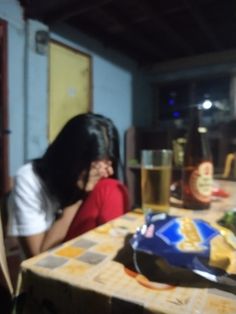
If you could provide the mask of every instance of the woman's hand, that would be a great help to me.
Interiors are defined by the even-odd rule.
[[[85,191],[87,192],[92,191],[95,186],[100,179],[110,177],[114,172],[112,166],[112,162],[107,160],[102,160],[100,161],[95,161],[91,163],[91,166],[89,171],[88,180],[85,186]]]
[[[86,174],[85,170],[80,176],[77,182],[77,187],[88,192],[92,191],[95,186],[100,179],[110,177],[114,172],[112,166],[112,162],[108,160],[99,160],[101,161],[96,161],[92,162],[89,170],[87,182],[85,178]]]

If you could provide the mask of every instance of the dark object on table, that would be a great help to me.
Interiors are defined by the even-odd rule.
[[[175,267],[171,265],[164,259],[158,256],[150,254],[144,252],[134,251],[133,256],[134,265],[137,272],[138,272],[146,277],[150,280],[155,282],[164,283],[172,285],[185,286],[191,285],[191,287],[204,285],[207,281],[206,279],[194,273],[190,270],[179,267]]]

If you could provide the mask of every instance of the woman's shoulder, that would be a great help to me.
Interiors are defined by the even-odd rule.
[[[16,173],[14,182],[15,184],[15,186],[22,187],[27,186],[27,188],[34,188],[38,189],[40,185],[40,181],[38,177],[35,173],[33,169],[33,165],[32,162],[29,162],[20,167]]]
[[[18,177],[34,174],[33,170],[33,166],[32,162],[28,162],[30,163],[27,163],[23,165],[18,169],[16,173],[16,177]]]
[[[120,180],[112,178],[104,178],[100,180],[99,181],[95,186],[95,190],[97,190],[101,191],[101,190],[105,191],[109,193],[111,193],[114,191],[118,190],[122,192],[123,193],[127,194],[127,188]]]

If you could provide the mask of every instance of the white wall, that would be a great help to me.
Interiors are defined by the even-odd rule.
[[[0,1],[0,18],[8,22],[7,32],[8,34],[7,38],[8,60],[7,68],[8,72],[8,92],[9,120],[8,124],[11,131],[9,138],[9,166],[10,175],[12,175],[15,171],[24,161],[24,131],[25,133],[24,124],[24,99],[25,101],[24,92],[24,66],[25,60],[24,55],[25,35],[24,23],[22,15],[22,11],[17,1],[13,0],[7,1]]]
[[[26,28],[25,63],[25,87],[26,91],[25,108],[25,129],[26,127],[25,138],[26,142],[25,149],[25,160],[35,158],[42,154],[47,146],[48,142],[47,138],[48,104],[48,59],[47,54],[43,55],[36,52],[35,43],[35,35],[36,31],[41,30],[47,31],[48,30],[46,26],[36,21],[28,20],[25,26]]]

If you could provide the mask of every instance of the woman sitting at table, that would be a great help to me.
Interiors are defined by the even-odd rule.
[[[8,233],[19,238],[21,244],[26,257],[30,257],[55,246],[64,241],[72,238],[125,213],[128,208],[128,199],[126,189],[122,183],[117,180],[117,175],[119,159],[119,149],[118,132],[111,120],[101,115],[89,113],[76,116],[68,121],[56,138],[48,148],[42,157],[26,164],[19,169],[16,175],[12,192],[9,199],[9,214]]]

